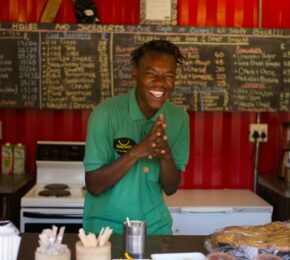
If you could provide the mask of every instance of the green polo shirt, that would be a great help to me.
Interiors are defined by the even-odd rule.
[[[182,110],[170,102],[166,102],[163,106],[151,119],[147,120],[139,108],[135,95],[135,87],[126,94],[105,101],[96,107],[90,116],[86,144],[84,163],[85,172],[95,170],[114,161],[127,151],[135,144],[139,143],[149,132],[154,122],[162,112],[167,127],[166,132],[168,140],[177,168],[183,172],[188,161],[189,151],[189,122],[187,113]],[[86,232],[91,232],[98,233],[102,227],[110,226],[115,233],[123,234],[123,223],[127,217],[132,220],[142,220],[147,222],[147,234],[171,234],[172,219],[163,199],[163,193],[159,182],[160,168],[160,162],[158,157],[151,160],[144,158],[139,160],[119,182],[98,196],[94,196],[87,192],[85,197],[83,225]]]

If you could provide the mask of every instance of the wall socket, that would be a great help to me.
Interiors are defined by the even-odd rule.
[[[268,138],[268,125],[266,124],[250,124],[249,135],[249,142],[255,142],[257,140],[259,142],[267,142]],[[257,133],[257,139],[254,138],[255,133]]]

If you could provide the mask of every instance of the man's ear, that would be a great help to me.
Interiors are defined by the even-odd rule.
[[[132,75],[132,79],[136,79],[137,77],[137,68],[135,67],[132,68],[132,73],[131,73]]]

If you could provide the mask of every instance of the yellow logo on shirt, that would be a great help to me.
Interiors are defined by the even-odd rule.
[[[134,140],[130,138],[126,138],[125,137],[121,138],[118,138],[114,139],[114,149],[117,153],[121,155],[122,154],[126,153],[136,144]]]

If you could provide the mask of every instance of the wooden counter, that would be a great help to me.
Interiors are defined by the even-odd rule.
[[[30,178],[28,175],[10,175],[0,174],[0,194],[11,194],[16,192],[23,187],[29,182]]]
[[[20,209],[20,205],[21,197],[24,195],[26,186],[29,182],[31,180],[30,176],[26,175],[8,175],[0,174],[0,220],[9,220],[14,223],[19,228]]]
[[[204,244],[206,237],[204,236],[147,236],[146,241],[146,246],[144,258],[150,258],[151,254],[156,253],[162,253],[185,252],[199,252],[207,254]],[[20,235],[22,238],[20,246],[20,250],[18,256],[18,260],[29,260],[34,259],[34,253],[38,245],[38,233],[24,233]],[[112,246],[112,258],[120,259],[122,257],[124,258],[122,251],[123,251],[123,241],[122,236],[118,235],[113,235],[110,239]],[[64,239],[63,243],[68,245],[71,251],[72,255],[71,260],[75,260],[75,244],[78,239],[79,241],[77,234],[68,233],[64,235]]]
[[[259,176],[257,189],[257,193],[264,199],[273,206],[273,216],[272,221],[283,221],[290,220],[290,183],[280,179],[276,176]]]
[[[258,184],[259,184],[277,193],[286,198],[289,198],[290,200],[290,183],[285,180],[280,179],[278,176],[259,176],[258,180]]]

